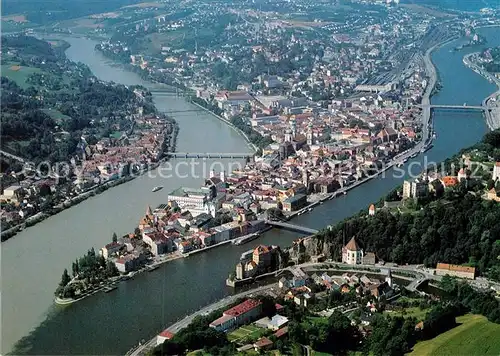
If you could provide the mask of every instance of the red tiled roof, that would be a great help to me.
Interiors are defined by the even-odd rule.
[[[446,270],[460,272],[475,273],[475,268],[473,267],[456,265],[443,263],[438,263],[436,269]]]
[[[262,304],[262,302],[258,300],[251,299],[247,299],[246,301],[227,310],[223,313],[226,315],[238,316],[242,314],[246,313],[253,309]]]
[[[173,333],[166,329],[160,333],[159,336],[164,337],[167,339],[171,339],[174,335]]]
[[[347,244],[345,247],[347,250],[354,251],[359,251],[360,249],[355,239],[355,237],[353,237]]]
[[[288,326],[286,326],[278,330],[274,333],[274,335],[276,338],[280,338],[282,336],[287,334],[288,332]]]
[[[269,346],[273,344],[273,342],[267,338],[265,337],[263,337],[256,342],[255,342],[254,346],[258,348]]]

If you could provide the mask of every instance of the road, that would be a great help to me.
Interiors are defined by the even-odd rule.
[[[22,158],[18,156],[11,154],[2,150],[0,150],[0,154],[4,155],[8,157],[18,161],[22,163],[23,163],[27,162]]]
[[[240,298],[250,296],[257,294],[262,294],[275,288],[278,288],[277,284],[272,284],[264,286],[227,297],[203,308],[168,327],[167,330],[175,334],[182,329],[188,326],[192,322],[195,317],[210,313],[215,310],[223,308],[225,306],[234,302]],[[156,334],[152,339],[136,348],[129,351],[126,355],[133,356],[137,356],[145,354],[156,346]]]

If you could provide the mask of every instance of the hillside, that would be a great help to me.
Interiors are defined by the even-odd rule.
[[[457,355],[461,354],[482,356],[487,355],[500,355],[500,341],[498,337],[500,334],[500,325],[489,322],[485,316],[468,314],[457,318],[458,326],[430,340],[423,341],[416,344],[413,350],[409,355],[412,356],[436,356]]]
[[[379,208],[374,216],[370,216],[364,211],[335,225],[331,229],[323,231],[312,237],[295,244],[290,250],[291,257],[306,260],[315,255],[323,253],[334,260],[340,260],[342,244],[354,236],[365,252],[374,252],[380,260],[402,264],[424,264],[434,267],[437,262],[474,265],[481,274],[500,280],[500,223],[500,205],[496,202],[484,200],[485,189],[496,183],[491,181],[491,172],[482,172],[478,177],[468,179],[453,187],[448,188],[438,196],[430,195],[416,203],[412,201],[403,202],[400,209],[382,208],[383,204],[379,204]],[[482,142],[462,153],[471,152],[478,156],[492,157],[497,160],[500,146],[500,132],[496,131],[485,136]],[[461,154],[452,158],[448,163],[460,160]]]

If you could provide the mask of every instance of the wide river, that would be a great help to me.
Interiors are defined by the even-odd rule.
[[[62,307],[53,304],[53,292],[59,281],[63,269],[71,267],[71,262],[93,245],[97,250],[110,240],[113,232],[124,234],[133,230],[149,203],[152,207],[165,202],[167,193],[178,186],[199,186],[210,168],[211,160],[195,169],[195,178],[160,178],[146,175],[105,192],[27,229],[1,245],[2,354],[10,351],[15,354],[122,354],[142,339],[148,339],[166,326],[191,312],[233,292],[225,286],[225,279],[234,266],[240,254],[258,243],[288,245],[298,234],[276,229],[267,233],[257,241],[243,246],[227,245],[192,257],[171,262],[150,273],[144,273],[125,283],[109,294],[101,293],[70,306]],[[434,104],[480,104],[482,99],[494,91],[495,87],[464,66],[461,61],[465,51],[458,53],[449,50],[460,42],[456,41],[437,50],[433,56],[444,88],[431,99]],[[194,112],[174,114],[180,125],[178,152],[249,152],[248,144],[237,133],[209,114]],[[341,197],[316,207],[313,212],[299,217],[293,222],[315,228],[320,228],[343,219],[366,207],[403,182],[388,171],[385,176],[373,180]],[[460,150],[477,142],[487,130],[483,117],[479,113],[436,112],[434,123],[438,136],[433,148],[426,153],[428,161],[440,162]],[[149,85],[136,75],[113,65],[94,50],[95,41],[81,38],[65,38],[72,46],[66,51],[69,59],[87,64],[96,76],[104,80],[120,83]],[[169,96],[157,96],[154,101],[160,110],[169,111],[187,110],[194,108],[181,98]],[[489,28],[480,32],[488,38],[488,45],[500,45],[499,28]],[[166,187],[161,191],[152,194],[151,189],[159,185]],[[413,161],[422,162],[420,156]],[[471,48],[467,51],[474,51],[480,48]]]

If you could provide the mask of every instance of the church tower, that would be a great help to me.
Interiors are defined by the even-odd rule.
[[[292,136],[293,141],[294,140],[296,136],[297,132],[296,131],[296,122],[295,118],[291,118],[290,121],[290,128]]]
[[[313,124],[311,120],[308,125],[307,136],[307,144],[310,148],[312,146],[313,142]]]

